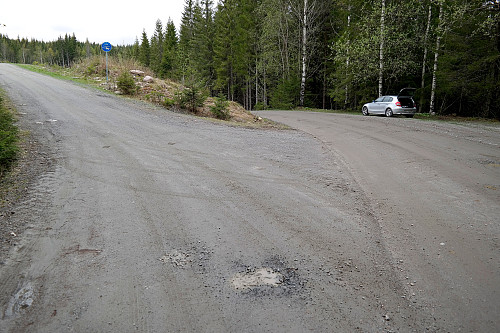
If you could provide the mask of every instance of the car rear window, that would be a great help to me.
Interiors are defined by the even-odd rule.
[[[392,102],[393,98],[389,96],[385,96],[387,97],[384,97],[383,102]]]

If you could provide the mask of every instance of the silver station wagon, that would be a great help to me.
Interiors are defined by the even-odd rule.
[[[385,116],[390,117],[394,115],[403,115],[407,117],[413,117],[417,110],[416,105],[413,99],[413,96],[416,89],[414,88],[403,88],[397,96],[395,95],[388,95],[380,97],[370,103],[363,104],[362,111],[363,115],[367,116],[371,114],[385,114]]]

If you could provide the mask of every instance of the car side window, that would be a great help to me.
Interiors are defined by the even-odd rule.
[[[385,98],[384,96],[383,102],[392,102],[393,98],[388,96],[386,96]]]
[[[382,102],[384,98],[385,97],[381,97],[377,98],[374,102]]]

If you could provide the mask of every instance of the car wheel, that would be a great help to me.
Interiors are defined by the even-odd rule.
[[[364,116],[368,116],[369,114],[368,109],[366,106],[362,108],[362,113]]]
[[[389,117],[393,116],[393,112],[392,109],[388,108],[387,108],[385,112],[385,114],[388,118]]]

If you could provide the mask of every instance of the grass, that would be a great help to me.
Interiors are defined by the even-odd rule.
[[[4,92],[0,90],[0,179],[8,171],[13,163],[16,159],[19,149],[18,145],[19,139],[19,131],[15,124],[15,119],[12,111],[7,105],[7,101]]]

